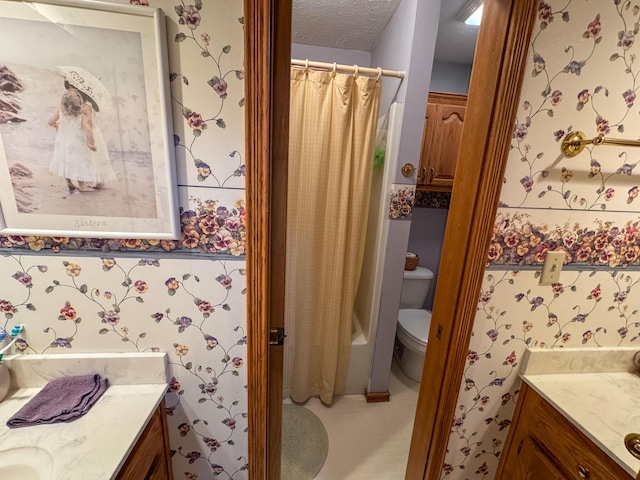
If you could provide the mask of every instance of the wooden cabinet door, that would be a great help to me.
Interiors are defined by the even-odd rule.
[[[459,149],[464,119],[465,107],[463,106],[441,104],[436,106],[435,112],[436,118],[436,127],[433,133],[431,150],[429,152],[430,157],[428,161],[430,168],[428,172],[430,185],[452,188],[456,165],[457,157]]]
[[[566,480],[566,476],[562,474],[559,468],[555,464],[530,438],[526,438],[523,442],[520,453],[521,458],[520,461],[524,467],[526,474],[525,480]]]
[[[466,96],[460,95],[432,93],[429,97],[426,117],[418,184],[438,190],[451,190],[456,167],[457,158],[461,140],[466,106]]]

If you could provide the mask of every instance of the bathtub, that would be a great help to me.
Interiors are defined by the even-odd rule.
[[[345,392],[346,395],[364,394],[365,389],[368,385],[372,358],[372,344],[363,331],[360,322],[354,312],[352,319],[352,342],[350,359]]]

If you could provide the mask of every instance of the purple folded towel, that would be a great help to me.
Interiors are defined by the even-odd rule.
[[[6,422],[9,429],[41,424],[47,424],[70,421],[84,415],[96,402],[101,397],[108,385],[107,379],[103,379],[97,374],[83,376],[63,377],[51,381],[13,416]]]

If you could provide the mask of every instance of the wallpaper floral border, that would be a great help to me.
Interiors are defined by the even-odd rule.
[[[415,185],[397,184],[393,184],[391,192],[389,208],[389,219],[398,220],[410,219],[412,215],[412,211],[414,204],[416,188]]]
[[[244,154],[244,111],[243,28],[242,5],[215,7],[216,0],[205,3],[196,0],[191,4],[162,0],[151,2],[147,0],[111,0],[112,2],[164,8],[168,21],[170,68],[169,79],[171,90],[181,218],[181,238],[175,241],[138,239],[108,240],[93,238],[47,237],[39,236],[0,236],[0,251],[27,250],[37,252],[45,250],[55,253],[63,251],[96,251],[106,253],[113,251],[215,254],[238,256],[245,254]],[[224,18],[219,18],[221,9],[226,11]],[[217,24],[223,22],[226,27],[221,30]],[[229,192],[234,192],[235,198],[229,198]]]
[[[640,336],[639,254],[638,165],[639,152],[628,147],[590,146],[580,155],[570,160],[560,156],[560,142],[567,132],[581,130],[590,138],[600,134],[632,139],[640,126],[640,104],[636,100],[639,72],[637,35],[640,28],[640,6],[618,0],[595,2],[587,0],[539,1],[538,16],[529,50],[528,71],[523,83],[520,102],[496,220],[487,259],[487,267],[481,291],[442,477],[462,480],[494,478],[520,389],[519,360],[527,347],[568,348],[592,348],[634,345]],[[539,287],[539,268],[549,250],[565,250],[565,266],[558,284]]]
[[[441,192],[417,190],[416,192],[415,199],[414,208],[435,208],[448,209],[450,204],[451,196],[451,192]]]

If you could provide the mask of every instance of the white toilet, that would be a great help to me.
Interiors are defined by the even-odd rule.
[[[396,335],[397,339],[395,354],[402,371],[412,380],[420,382],[426,353],[427,341],[431,320],[431,311],[424,309],[423,306],[432,284],[434,276],[433,272],[424,267],[418,267],[412,271],[405,270],[404,275]]]

